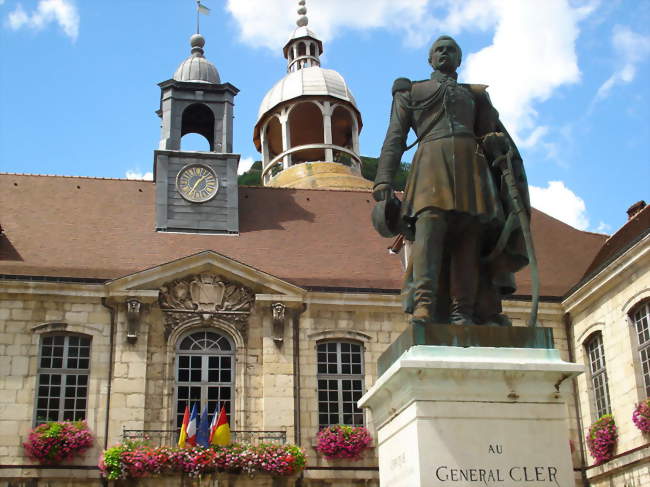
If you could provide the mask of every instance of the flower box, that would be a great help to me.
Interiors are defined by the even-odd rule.
[[[93,437],[85,421],[78,421],[74,422],[64,421],[62,422],[50,422],[37,425],[29,434],[28,439],[23,445],[26,455],[42,464],[55,465],[78,456],[93,445]]]
[[[634,410],[632,419],[637,428],[644,433],[650,433],[650,399],[645,399],[647,400],[641,402],[636,405]]]
[[[587,446],[591,455],[595,460],[595,465],[599,465],[611,459],[617,442],[617,429],[612,415],[607,414],[599,418],[596,422],[592,424],[586,437]]]
[[[318,433],[317,438],[316,450],[323,454],[327,459],[342,459],[359,460],[363,451],[370,447],[372,439],[368,431],[365,427],[359,427],[343,425],[334,425],[323,429]]]
[[[296,445],[277,445],[263,444],[255,446],[244,444],[234,444],[227,446],[196,447],[188,448],[164,447],[152,447],[143,442],[124,442],[104,451],[98,466],[103,476],[110,480],[133,479],[155,476],[181,474],[191,477],[201,477],[208,475],[221,473],[253,475],[262,474],[273,476],[288,476],[298,473],[305,467],[305,453]]]

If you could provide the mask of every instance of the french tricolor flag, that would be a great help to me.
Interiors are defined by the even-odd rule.
[[[198,421],[198,410],[197,403],[194,403],[190,417],[189,423],[187,427],[187,436],[186,443],[192,446],[196,446],[197,433]]]

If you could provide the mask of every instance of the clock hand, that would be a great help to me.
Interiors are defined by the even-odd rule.
[[[197,180],[193,187],[191,188],[189,194],[193,193],[195,189],[201,181],[205,179],[208,176],[206,175],[203,176]]]

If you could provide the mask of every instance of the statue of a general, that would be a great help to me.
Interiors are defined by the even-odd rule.
[[[530,211],[527,181],[520,156],[491,103],[485,85],[458,83],[456,71],[461,62],[462,52],[455,40],[448,36],[440,36],[429,51],[429,63],[434,70],[429,80],[417,81],[399,78],[393,84],[393,102],[388,130],[381,152],[373,193],[376,201],[399,205],[393,194],[392,181],[405,150],[408,132],[412,128],[416,134],[418,147],[413,159],[398,217],[398,230],[412,243],[403,289],[404,310],[412,315],[411,324],[445,323],[510,325],[509,320],[501,312],[501,298],[515,291],[514,273],[529,263],[524,235],[530,229],[519,220],[529,221]]]

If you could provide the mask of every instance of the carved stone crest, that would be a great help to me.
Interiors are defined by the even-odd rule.
[[[249,316],[255,300],[255,294],[250,288],[228,281],[215,274],[204,273],[189,276],[166,283],[159,289],[159,305],[165,316],[166,323],[165,328],[166,337],[180,324],[199,315],[204,322],[216,319],[224,320],[236,326],[239,331],[245,336]]]

